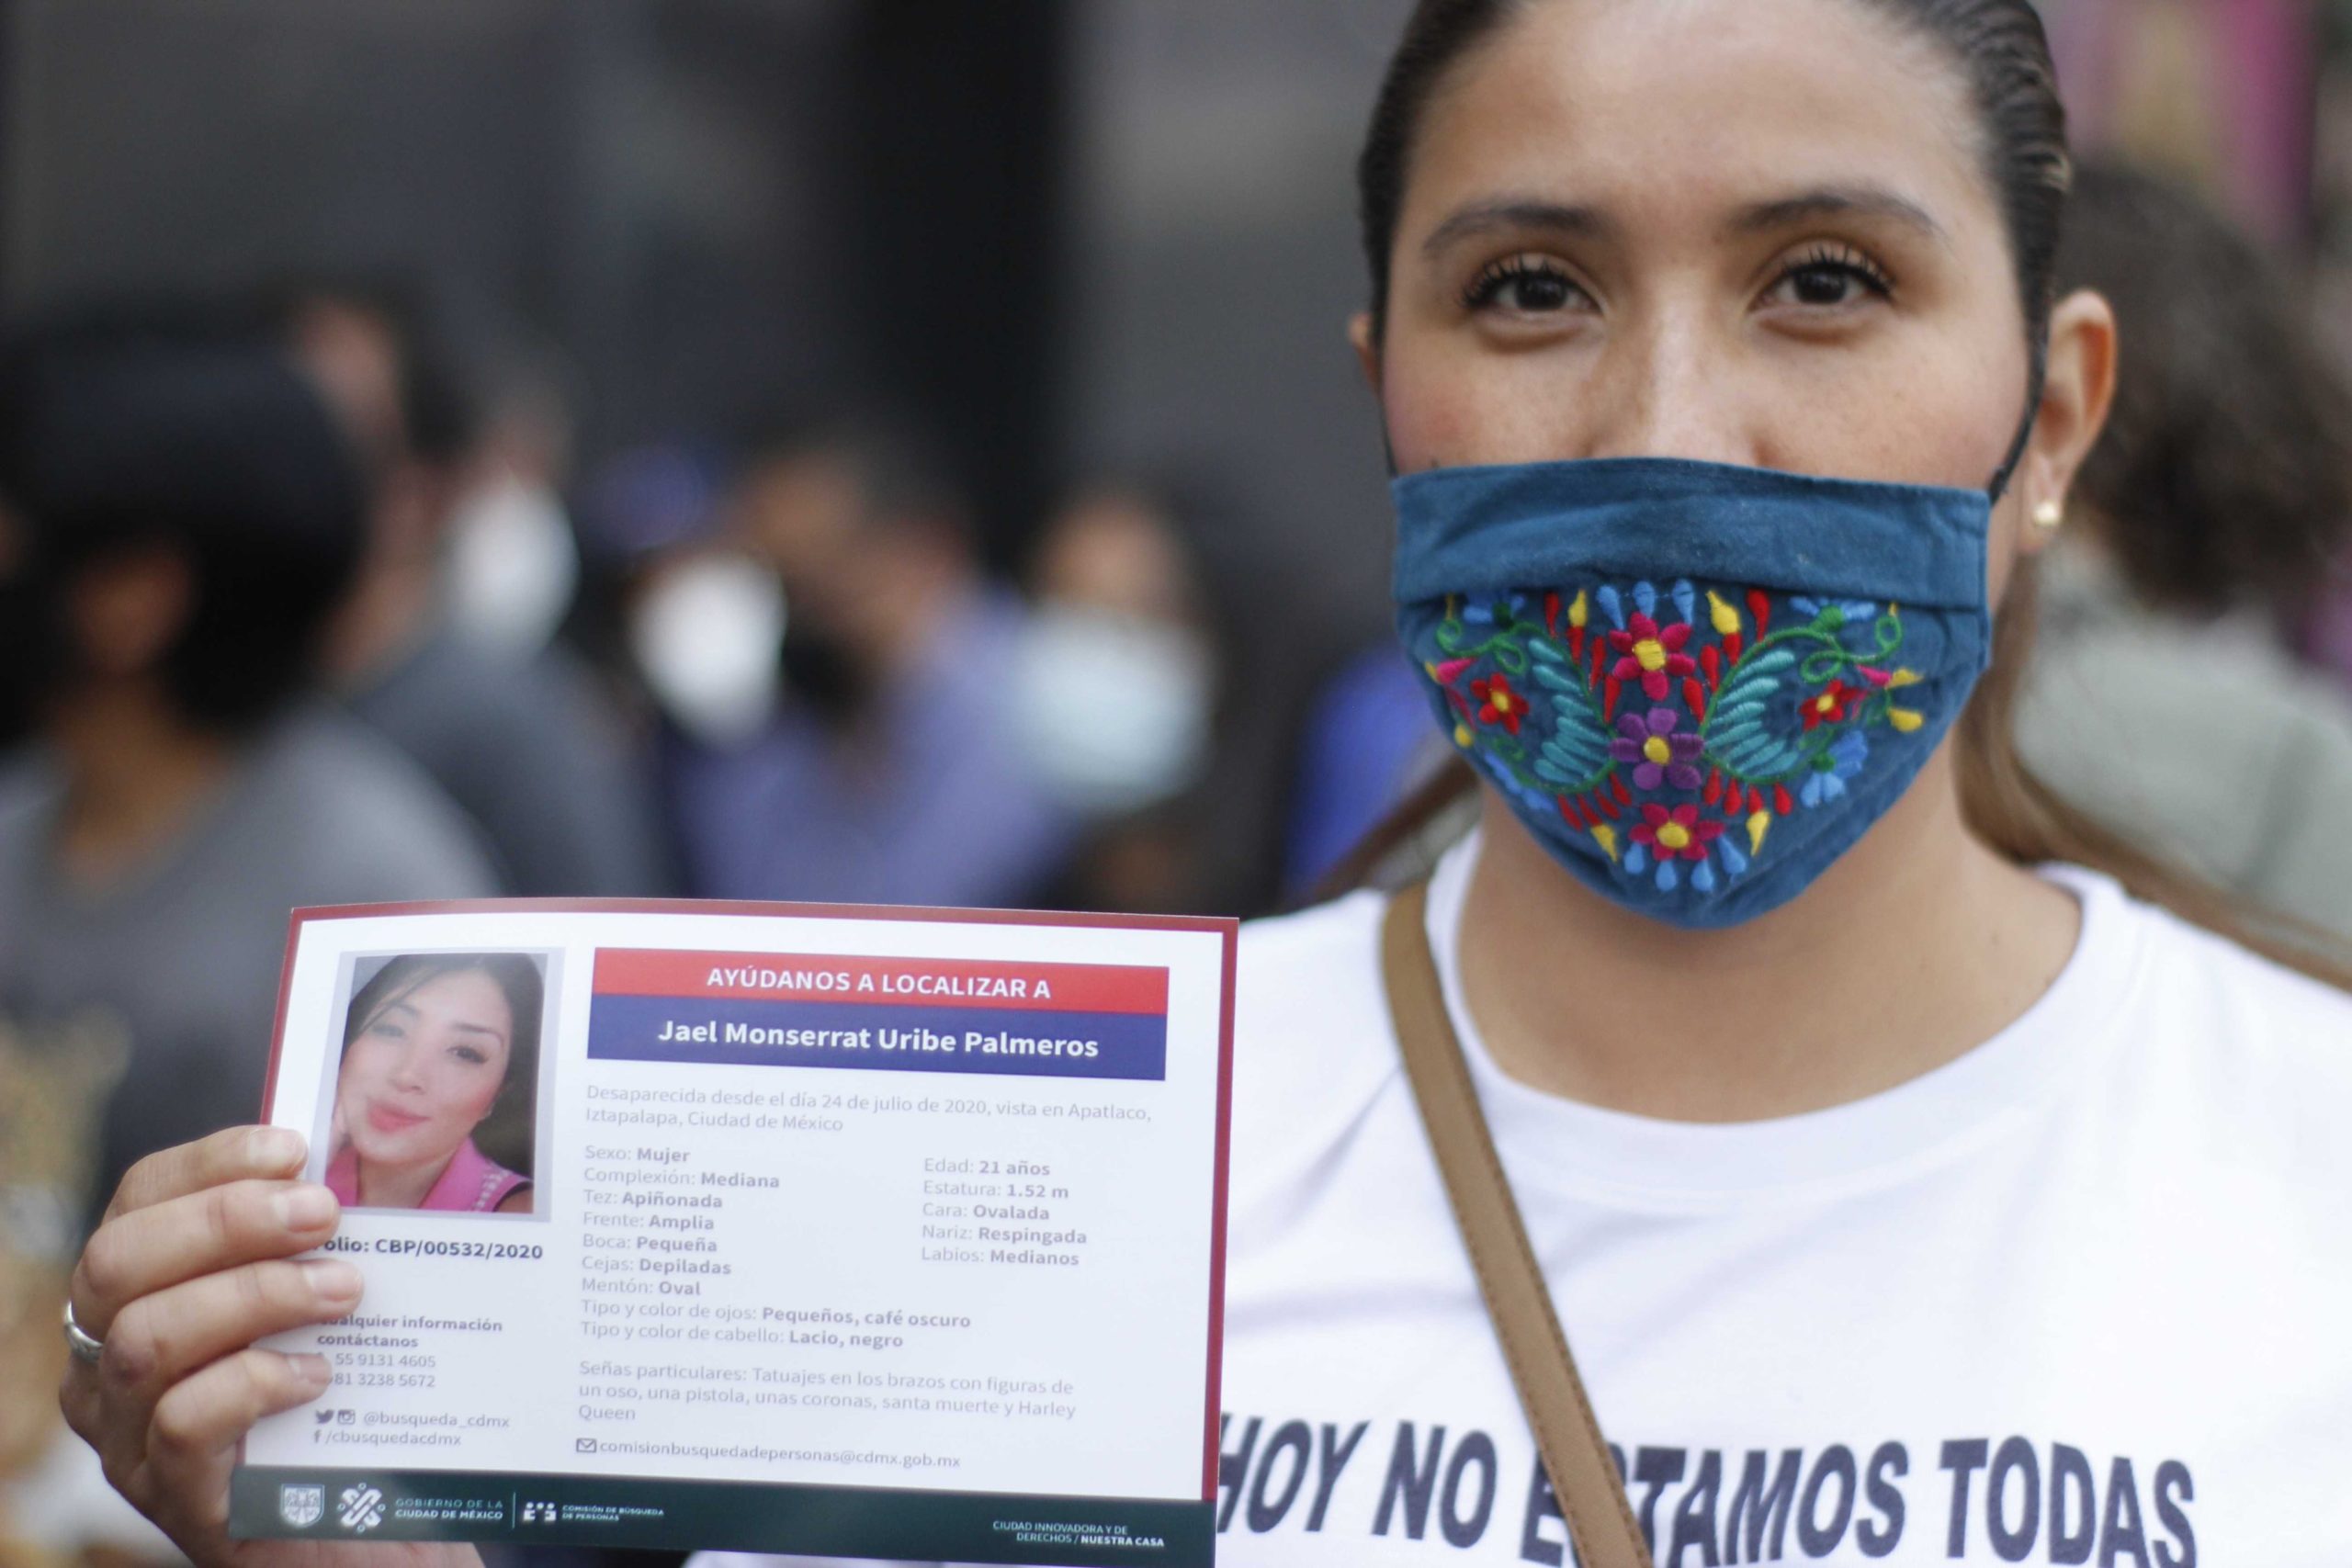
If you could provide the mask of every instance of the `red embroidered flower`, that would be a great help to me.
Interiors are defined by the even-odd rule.
[[[1726,830],[1724,823],[1717,820],[1701,820],[1697,805],[1688,804],[1670,808],[1655,802],[1642,807],[1643,822],[1633,829],[1634,841],[1652,848],[1661,862],[1679,857],[1692,861],[1705,861],[1709,846]]]
[[[1804,729],[1810,731],[1823,723],[1842,723],[1847,719],[1853,706],[1868,694],[1863,688],[1850,686],[1840,679],[1834,680],[1820,693],[1804,700],[1801,708]]]
[[[1486,724],[1502,724],[1510,734],[1517,735],[1527,709],[1525,699],[1511,688],[1504,675],[1498,672],[1489,678],[1471,682],[1472,697],[1480,704],[1478,717]]]
[[[1692,627],[1685,623],[1661,628],[1650,615],[1636,613],[1631,616],[1626,629],[1609,632],[1609,644],[1620,656],[1610,674],[1620,682],[1638,680],[1645,694],[1654,702],[1667,701],[1672,682],[1694,673],[1696,662],[1683,651],[1692,634]]]

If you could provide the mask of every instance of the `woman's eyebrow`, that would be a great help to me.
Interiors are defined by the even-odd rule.
[[[1887,219],[1905,224],[1939,243],[1949,243],[1943,227],[1921,205],[1885,187],[1871,185],[1842,185],[1815,187],[1738,209],[1724,224],[1726,233],[1753,234],[1829,217],[1865,217]],[[1546,232],[1569,237],[1605,239],[1617,232],[1616,221],[1596,207],[1532,198],[1504,197],[1473,203],[1457,209],[1431,231],[1421,245],[1424,255],[1434,256],[1463,239],[1501,231]]]
[[[1616,225],[1608,216],[1592,207],[1520,198],[1502,198],[1472,204],[1458,209],[1434,228],[1422,243],[1423,255],[1432,256],[1463,239],[1500,230],[1542,231],[1574,237],[1604,238],[1614,232]]]
[[[1726,233],[1755,234],[1825,218],[1859,216],[1890,219],[1910,227],[1939,243],[1949,243],[1944,231],[1926,208],[1881,186],[1856,185],[1817,187],[1739,209],[1725,224]]]

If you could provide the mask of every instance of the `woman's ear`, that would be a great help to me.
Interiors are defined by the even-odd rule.
[[[2104,425],[2115,389],[2118,350],[2116,323],[2111,307],[2099,294],[2078,289],[2057,302],[2052,312],[2045,378],[2033,432],[2019,474],[2018,491],[2029,520],[2037,514],[2063,516],[2075,478]],[[2037,551],[2057,531],[2052,526],[2030,526],[2023,531],[2022,548]]]
[[[1377,398],[1382,386],[1379,349],[1371,313],[1360,310],[1350,319],[1346,333],[1358,359],[1360,371],[1368,386]]]

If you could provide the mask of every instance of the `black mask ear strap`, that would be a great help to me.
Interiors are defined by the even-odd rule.
[[[1988,499],[1997,504],[2025,452],[2036,423],[2046,378],[2048,336],[2046,328],[2036,333],[2031,346],[2029,388],[2023,416],[2007,454],[1987,486]]]

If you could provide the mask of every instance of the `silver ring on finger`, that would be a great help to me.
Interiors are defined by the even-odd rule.
[[[103,1342],[90,1335],[77,1324],[70,1295],[63,1308],[62,1325],[63,1333],[72,1355],[80,1361],[95,1365],[102,1359]]]

